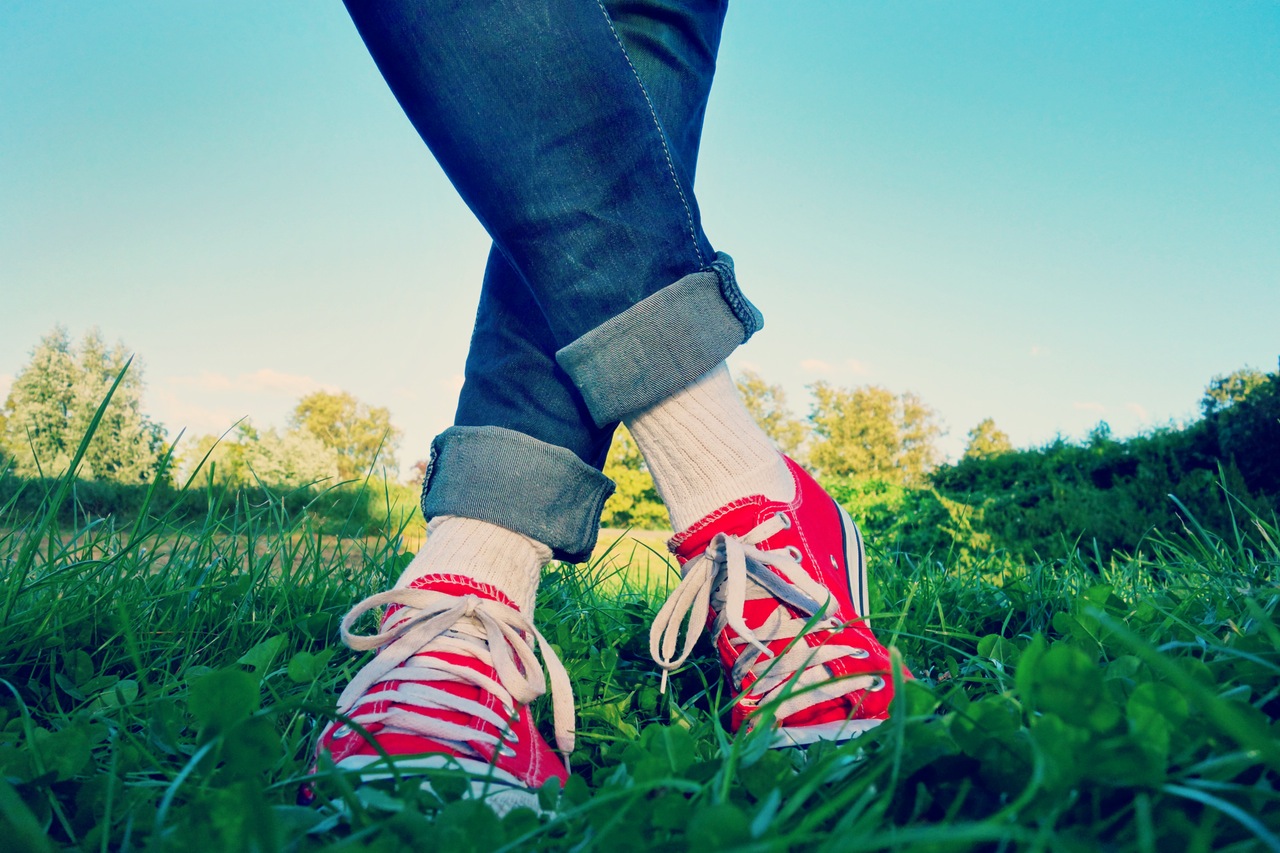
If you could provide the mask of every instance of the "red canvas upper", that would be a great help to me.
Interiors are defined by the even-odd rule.
[[[386,753],[394,757],[441,754],[483,761],[510,773],[532,789],[552,778],[567,781],[568,773],[562,761],[534,727],[527,707],[518,705],[511,726],[517,740],[509,744],[515,755],[479,741],[467,741],[465,746],[412,734],[384,730],[384,725],[374,722],[365,727]],[[358,701],[349,712],[350,717],[393,708],[466,726],[498,735],[498,729],[484,719],[454,711],[375,699]],[[430,575],[414,581],[410,588],[431,590],[461,597],[471,594],[517,609],[512,601],[494,587],[457,575]],[[379,754],[372,744],[348,727],[336,722],[326,727],[318,746],[318,751],[327,751],[338,765],[354,757],[373,757]],[[444,681],[420,683],[452,695],[476,701],[502,715],[502,702],[496,697],[475,684]],[[430,658],[464,666],[497,680],[498,674],[492,667],[469,655],[427,650],[413,658]],[[389,606],[383,620],[384,627],[394,626],[399,606]],[[380,688],[393,689],[403,682],[390,681],[381,683]]]
[[[845,624],[839,631],[815,631],[797,640],[815,648],[829,642],[863,649],[869,654],[864,658],[845,656],[823,664],[831,677],[876,674],[885,680],[883,688],[858,690],[800,711],[779,722],[783,727],[804,726],[850,719],[886,719],[893,692],[889,654],[875,637],[865,620],[861,544],[855,531],[846,530],[841,509],[822,487],[794,461],[785,459],[797,486],[791,502],[772,501],[760,495],[743,498],[716,510],[670,540],[669,546],[682,565],[703,553],[717,534],[744,537],[760,524],[783,512],[792,524],[756,544],[760,549],[796,549],[805,572],[832,593],[836,612],[826,612]],[[748,629],[758,629],[779,606],[798,618],[805,616],[784,602],[770,599],[745,602],[744,617]],[[747,672],[731,719],[735,731],[748,720],[758,700],[751,688],[757,677]],[[727,625],[713,640],[727,675],[744,648],[731,642],[739,636]],[[787,640],[776,640],[769,644],[770,651],[778,655],[789,645]],[[710,612],[707,618],[709,627],[718,614]]]

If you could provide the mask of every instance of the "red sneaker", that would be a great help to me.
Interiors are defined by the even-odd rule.
[[[336,707],[367,731],[373,743],[344,722],[332,721],[321,734],[316,757],[327,751],[339,769],[358,771],[362,781],[393,776],[373,741],[391,757],[399,773],[440,769],[460,769],[472,775],[471,793],[502,813],[521,805],[538,810],[536,790],[549,780],[567,781],[568,771],[533,725],[526,706],[546,691],[546,679],[533,651],[540,640],[552,690],[556,744],[566,758],[573,748],[573,704],[567,673],[538,631],[499,590],[461,576],[433,575],[416,580],[409,588],[388,591],[366,598],[345,615],[341,627],[344,643],[356,650],[380,649],[345,688]],[[377,635],[354,636],[349,629],[362,614],[385,604],[388,608]]]
[[[752,717],[763,703],[771,705],[777,730],[774,746],[802,745],[820,740],[846,740],[886,720],[894,691],[889,654],[869,629],[865,557],[860,533],[849,516],[816,481],[790,459],[785,459],[797,485],[794,499],[787,504],[756,495],[727,504],[672,538],[668,544],[682,566],[683,578],[660,611],[651,629],[650,644],[654,660],[664,669],[663,688],[668,673],[686,661],[705,624],[710,627],[728,682],[737,698],[732,713],[731,730],[752,726]],[[682,622],[689,621],[680,655],[675,655]]]

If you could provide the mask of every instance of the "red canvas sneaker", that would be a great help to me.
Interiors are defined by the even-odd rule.
[[[540,634],[500,590],[457,575],[429,575],[407,587],[367,597],[345,616],[340,627],[345,644],[356,650],[379,649],[377,655],[363,667],[339,697],[337,710],[364,728],[370,740],[342,721],[333,721],[322,731],[316,754],[328,753],[339,769],[357,771],[363,781],[393,776],[374,742],[390,756],[400,774],[440,769],[462,770],[471,776],[471,796],[482,798],[501,814],[520,805],[538,810],[536,790],[551,779],[567,782],[568,770],[532,724],[527,705],[546,691],[546,678],[534,652],[539,641],[552,690],[556,744],[566,758],[573,748],[573,702],[566,671]],[[380,632],[369,636],[352,635],[350,628],[363,613],[386,605]]]
[[[710,628],[728,682],[736,697],[731,724],[732,731],[751,726],[758,707],[770,705],[777,729],[774,746],[800,745],[822,740],[846,740],[886,720],[894,689],[889,655],[867,625],[868,603],[865,558],[860,532],[846,512],[798,465],[786,458],[796,484],[795,498],[787,504],[756,495],[729,503],[673,537],[669,545],[682,567],[683,578],[660,611],[651,629],[651,653],[666,675],[686,661],[705,623]],[[689,620],[680,654],[676,654],[681,624]]]

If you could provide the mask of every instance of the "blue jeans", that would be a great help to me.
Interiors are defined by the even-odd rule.
[[[594,547],[600,511],[614,486],[600,471],[617,422],[665,398],[711,370],[762,325],[761,315],[740,292],[729,257],[715,252],[703,232],[692,185],[726,0],[346,0],[348,10],[393,93],[461,196],[493,238],[455,424],[434,440],[423,496],[424,515],[457,515],[489,521],[543,541],[561,559],[581,561]]]

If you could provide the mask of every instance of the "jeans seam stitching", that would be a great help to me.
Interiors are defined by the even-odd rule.
[[[597,4],[613,36],[621,54],[628,65],[647,106],[660,142],[671,179],[684,209],[692,245],[699,265],[707,263],[698,242],[693,216],[683,189],[680,184],[662,126],[648,93],[606,9],[601,0],[597,0]]]

